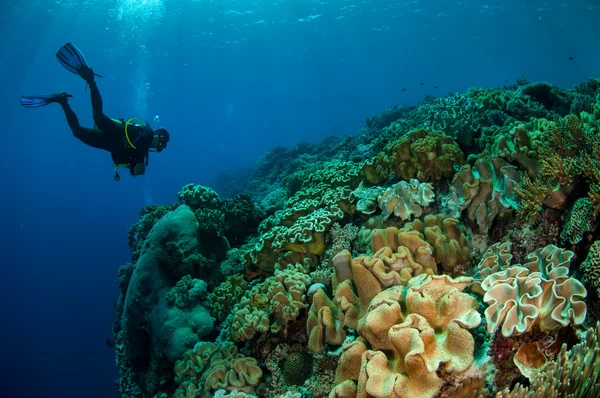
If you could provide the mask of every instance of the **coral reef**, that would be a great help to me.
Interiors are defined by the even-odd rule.
[[[365,163],[362,170],[368,182],[376,184],[386,181],[388,178],[409,180],[415,178],[421,181],[437,181],[444,177],[451,177],[454,173],[454,164],[462,164],[464,156],[461,150],[454,141],[443,133],[438,131],[430,131],[423,129],[416,129],[396,141],[389,144],[371,161]],[[388,128],[395,129],[402,128],[394,123]]]
[[[124,398],[197,397],[495,397],[598,396],[600,325],[584,330],[600,320],[600,238],[597,227],[600,204],[600,79],[592,79],[569,90],[521,78],[513,85],[425,98],[417,107],[397,106],[368,118],[366,128],[353,135],[326,138],[319,144],[300,142],[292,148],[276,147],[263,156],[252,169],[222,174],[212,187],[190,184],[183,187],[175,204],[145,207],[128,233],[131,260],[116,273],[119,297],[116,303],[112,339],[119,369],[118,394]]]

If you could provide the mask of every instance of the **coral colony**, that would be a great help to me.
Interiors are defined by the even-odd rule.
[[[366,128],[351,136],[326,138],[321,144],[301,143],[291,149],[275,147],[248,173],[224,176],[215,182],[214,188],[191,184],[183,187],[175,204],[144,207],[137,223],[128,231],[133,260],[118,271],[119,296],[112,335],[119,369],[118,394],[126,398],[191,397],[567,397],[600,397],[600,232],[596,232],[600,207],[600,80],[592,79],[569,90],[521,80],[516,85],[490,89],[472,88],[466,93],[427,99],[416,107],[394,107],[368,119]]]

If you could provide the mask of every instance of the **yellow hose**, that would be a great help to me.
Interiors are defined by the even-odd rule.
[[[136,149],[136,148],[131,141],[128,134],[128,127],[130,123],[132,120],[136,120],[140,122],[141,126],[143,124],[141,120],[137,118],[132,118],[128,120],[125,125],[125,133],[126,139],[130,146],[134,149]]]

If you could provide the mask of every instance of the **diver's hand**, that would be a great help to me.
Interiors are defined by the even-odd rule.
[[[139,163],[135,165],[133,173],[133,176],[136,177],[145,173],[145,167],[144,163]]]

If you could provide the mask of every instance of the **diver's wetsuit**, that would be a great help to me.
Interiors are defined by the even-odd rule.
[[[65,116],[74,136],[87,145],[110,152],[115,165],[127,165],[132,175],[137,164],[147,165],[149,150],[154,137],[153,130],[131,125],[127,129],[128,137],[136,148],[134,150],[128,143],[125,136],[125,120],[115,121],[103,113],[103,101],[96,82],[89,83],[94,122],[98,129],[87,128],[80,125],[78,118],[67,101],[61,103]]]

